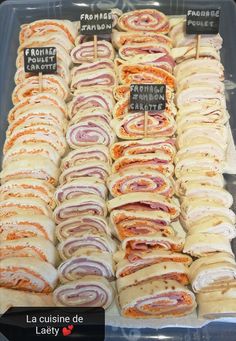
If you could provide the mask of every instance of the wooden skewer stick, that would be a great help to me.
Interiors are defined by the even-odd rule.
[[[42,72],[39,72],[39,91],[40,93],[43,92],[43,77]]]
[[[144,116],[144,137],[147,137],[148,133],[147,129],[148,131],[148,111],[145,111]]]
[[[97,54],[98,56],[97,49],[97,35],[94,35],[94,59],[97,59]]]
[[[201,36],[199,33],[197,36],[196,52],[196,59],[200,58],[199,57],[200,51],[200,49]]]

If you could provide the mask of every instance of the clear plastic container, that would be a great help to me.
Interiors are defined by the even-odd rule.
[[[162,11],[168,15],[178,15],[185,14],[187,8],[210,8],[221,7],[220,29],[220,33],[223,38],[224,42],[221,52],[222,62],[225,68],[225,78],[227,106],[231,116],[230,122],[235,142],[236,140],[236,39],[236,7],[233,0],[162,0],[158,1],[144,0],[62,0],[11,0],[3,3],[0,7],[0,161],[2,157],[2,149],[5,138],[5,133],[7,126],[7,117],[9,109],[12,107],[11,96],[14,86],[14,76],[16,69],[15,65],[18,43],[19,30],[21,24],[44,18],[48,18],[78,20],[80,12],[84,7],[103,8],[119,8],[125,11],[141,8],[155,8]],[[133,329],[117,328],[106,326],[106,340],[116,341],[127,340],[131,341],[152,340],[185,341],[221,341],[226,339],[228,341],[236,341],[236,324],[227,323],[212,322],[201,329],[187,328],[166,328],[157,330],[151,329]],[[228,190],[234,195],[234,209],[236,212],[236,176],[231,175],[227,175],[226,178]],[[233,241],[233,248],[236,252],[236,241]]]

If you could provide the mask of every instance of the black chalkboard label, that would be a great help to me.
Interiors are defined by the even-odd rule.
[[[112,30],[112,14],[110,10],[102,11],[103,10],[99,11],[89,11],[83,12],[80,16],[80,33],[84,35],[92,35],[107,34],[111,34]]]
[[[189,9],[187,10],[186,21],[186,33],[189,34],[216,34],[219,32],[220,10],[219,8],[215,9]]]
[[[131,84],[130,89],[130,110],[133,111],[158,111],[165,110],[166,104],[166,85],[162,84]]]
[[[25,72],[30,73],[40,73],[40,72],[44,74],[56,73],[57,71],[57,55],[56,48],[54,47],[41,47],[37,48],[25,48],[24,51],[24,68]]]

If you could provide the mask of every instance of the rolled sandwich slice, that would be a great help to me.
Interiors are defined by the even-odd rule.
[[[108,192],[106,187],[104,183],[100,180],[92,177],[82,177],[78,179],[62,185],[58,187],[55,193],[55,197],[58,203],[62,203],[66,200],[78,197],[82,195],[91,195],[89,194],[97,195],[103,199],[105,200],[107,196]],[[1,193],[1,186],[0,188],[0,195]]]
[[[51,294],[36,293],[32,293],[18,290],[14,290],[1,287],[0,290],[1,303],[0,304],[0,314],[3,314],[13,307],[53,307],[54,305],[53,299]]]
[[[193,291],[197,293],[200,292],[208,292],[217,290],[221,290],[223,291],[228,289],[231,287],[236,287],[236,265],[235,260],[233,256],[223,252],[206,257],[203,257],[198,259],[192,263],[189,269],[189,278],[190,278]]]
[[[65,240],[58,244],[58,249],[61,259],[65,260],[75,256],[78,256],[92,253],[93,252],[109,253],[113,254],[116,250],[116,244],[113,239],[109,236],[96,234],[92,235],[87,232],[85,232],[75,237],[71,237]]]
[[[160,211],[168,213],[172,219],[176,219],[179,214],[179,207],[177,203],[172,200],[160,195],[156,194],[138,192],[134,193],[124,194],[108,201],[107,207],[109,212],[115,209],[140,212],[145,211]]]
[[[199,318],[212,319],[222,318],[229,317],[236,317],[236,288],[230,288],[227,290],[222,291],[222,290],[206,293],[199,293],[197,296],[198,310],[198,314]]]
[[[32,215],[45,215],[50,218],[52,217],[52,212],[51,208],[46,205],[45,204],[41,199],[23,198],[9,198],[9,199],[1,201],[0,204],[0,218],[2,219],[13,216],[17,214]]]
[[[0,224],[0,241],[9,240],[32,237],[42,237],[51,241],[55,244],[56,240],[55,229],[55,222],[45,215],[34,214],[30,215],[24,215],[22,212],[21,214],[17,214],[1,219]]]
[[[106,180],[111,171],[110,170],[110,165],[102,161],[89,161],[88,159],[88,161],[80,163],[78,165],[65,169],[62,173],[59,179],[59,183],[62,184],[70,182],[73,180],[79,179],[81,177],[93,177],[101,180],[105,183]]]
[[[58,261],[58,257],[56,249],[52,242],[44,238],[40,237],[29,237],[25,238],[3,241],[1,242],[0,249],[0,260],[11,257],[33,257],[43,261],[48,262],[55,266]]]
[[[39,180],[47,182],[49,185],[56,185],[58,181],[59,171],[56,165],[49,159],[45,157],[41,156],[20,156],[22,157],[7,164],[0,174],[1,183],[4,184],[9,181],[27,179],[25,178],[31,179],[31,182]]]
[[[41,156],[46,158],[53,162],[57,167],[59,167],[61,160],[61,158],[59,152],[53,147],[49,144],[46,142],[40,142],[34,141],[26,143],[22,142],[16,145],[16,144],[9,149],[4,156],[2,166],[2,168],[4,168],[13,161],[30,156]]]
[[[96,215],[106,217],[107,213],[107,209],[105,201],[100,197],[91,193],[90,195],[83,195],[69,199],[63,202],[57,206],[53,213],[54,218],[56,223],[61,223],[68,219],[76,217],[82,215]]]
[[[169,29],[169,22],[167,17],[161,12],[157,10],[153,9],[141,9],[139,10],[130,11],[124,14],[119,17],[117,25],[120,31],[150,32],[159,33],[164,33],[162,34],[168,33]]]
[[[93,276],[89,275],[91,276],[86,276],[79,280],[68,283],[60,286],[54,291],[53,295],[56,306],[79,307],[101,307],[107,309],[111,304],[114,298],[114,292],[113,288],[107,279],[100,276]]]
[[[231,223],[235,225],[235,213],[227,207],[223,207],[222,204],[217,203],[210,199],[205,198],[203,199],[195,198],[191,198],[191,200],[184,200],[181,205],[181,220],[183,224],[188,230],[193,224],[197,223],[200,219],[206,218],[210,219],[216,215],[220,215],[228,218]]]
[[[174,317],[183,316],[191,313],[196,307],[194,294],[175,280],[151,280],[150,282],[145,284],[139,284],[135,287],[129,287],[120,292],[119,296],[119,300],[122,316],[132,318],[153,318]]]
[[[154,139],[146,138],[141,140],[131,141],[125,141],[117,142],[111,146],[110,151],[111,157],[115,160],[123,156],[143,154],[152,154],[157,152],[162,151],[167,154],[170,158],[171,162],[173,161],[176,151],[175,146],[175,140],[171,138],[163,137],[159,137]]]
[[[174,280],[178,282],[183,285],[189,285],[188,271],[187,267],[181,263],[167,262],[161,262],[163,263],[155,264],[151,265],[139,270],[127,276],[118,278],[116,283],[118,292],[120,292],[128,287],[132,287],[135,291],[135,286],[140,284],[144,284],[144,285],[150,281],[155,280]]]
[[[161,151],[157,151],[156,153],[150,154],[130,155],[121,157],[114,162],[112,166],[112,173],[117,174],[118,172],[122,173],[128,171],[134,171],[138,169],[143,172],[148,169],[156,171],[162,174],[167,177],[169,177],[173,174],[174,168],[169,157],[165,153]]]
[[[89,146],[77,147],[76,149],[71,151],[62,159],[61,166],[62,171],[71,167],[77,166],[78,165],[84,162],[90,161],[103,162],[109,164],[111,164],[111,158],[110,156],[108,147],[101,145],[91,145]]]
[[[201,219],[190,227],[188,229],[188,233],[189,235],[193,235],[198,233],[215,234],[221,235],[226,238],[230,240],[234,239],[236,236],[236,229],[234,224],[226,217],[219,214],[217,214],[209,218],[208,216],[202,219]]]
[[[145,55],[161,53],[170,54],[170,49],[168,45],[167,44],[158,42],[159,43],[153,42],[146,42],[142,43],[134,43],[130,44],[128,43],[120,47],[118,51],[120,58],[127,60],[131,59],[136,56],[139,55]]]
[[[233,203],[233,198],[231,194],[226,190],[224,188],[220,188],[217,186],[213,185],[201,184],[187,183],[185,186],[185,191],[184,196],[181,201],[191,201],[192,197],[194,199],[202,199],[211,201],[221,205],[227,208],[231,207]]]
[[[196,47],[194,46],[183,46],[179,47],[176,47],[171,50],[171,55],[174,59],[177,64],[179,64],[187,60],[192,59],[196,56]],[[210,58],[214,60],[220,61],[220,53],[214,47],[210,46],[201,46],[199,49],[199,58]]]
[[[48,74],[43,76],[42,81],[42,85],[45,92],[53,93],[53,94],[57,95],[66,101],[70,98],[70,91],[67,84],[64,79],[57,75],[48,75]],[[14,105],[18,103],[25,98],[34,95],[39,92],[39,78],[38,76],[34,76],[27,79],[26,79],[21,83],[14,88],[12,95],[12,100]]]
[[[17,197],[19,198],[23,197],[28,198],[38,198],[45,202],[50,208],[54,209],[55,205],[54,194],[55,189],[52,185],[45,181],[40,180],[36,179],[31,179],[28,178],[24,179],[14,179],[6,182],[0,186],[0,200],[6,200],[9,198],[13,198]]]
[[[49,263],[38,259],[33,257],[13,257],[1,260],[0,265],[0,283],[1,287],[7,288],[27,291],[39,293],[49,293],[53,291],[56,286],[58,278],[57,270]]]
[[[130,253],[132,256],[133,250],[135,253],[139,250],[143,250],[147,251],[152,250],[163,250],[176,252],[180,252],[183,250],[184,244],[184,238],[182,238],[178,236],[167,236],[169,237],[163,236],[161,232],[148,236],[137,236],[129,237],[123,240],[121,246],[124,251],[125,251],[126,257],[129,257]]]
[[[72,78],[71,85],[71,90],[73,91],[81,88],[88,87],[92,89],[94,88],[105,87],[112,87],[116,85],[117,85],[117,81],[115,73],[112,70],[108,69],[98,69],[100,70],[83,72],[77,74]]]
[[[65,103],[61,97],[49,92],[43,92],[34,95],[30,97],[27,97],[23,99],[11,109],[8,115],[8,122],[11,123],[23,113],[27,110],[32,109],[30,108],[35,108],[36,105],[51,105],[60,110],[61,110],[65,117],[67,117],[68,116],[67,111],[67,107]]]
[[[78,74],[82,72],[88,72],[95,71],[103,69],[104,71],[104,69],[113,71],[114,69],[114,62],[110,59],[98,59],[96,60],[91,62],[83,63],[74,67],[71,71],[72,76],[76,76]]]
[[[128,255],[128,259],[124,257],[126,255],[119,255],[119,250],[115,255],[115,262],[117,259],[116,272],[116,277],[121,278],[127,276],[136,272],[140,270],[151,266],[155,264],[161,264],[164,262],[170,262],[174,264],[182,264],[187,267],[191,264],[192,260],[190,256],[179,252],[168,251],[162,250],[150,250],[146,251],[138,250],[137,252],[133,252],[133,254]]]
[[[110,281],[114,279],[114,266],[112,256],[111,254],[107,253],[102,254],[101,252],[94,252],[84,255],[76,256],[62,262],[58,268],[59,277],[60,283],[65,283],[81,279],[85,276],[92,275],[100,276],[106,278]]]
[[[118,173],[115,173],[109,176],[107,180],[107,184],[110,192],[114,198],[115,197],[124,194],[136,192],[146,192],[157,193],[163,195],[167,197],[172,197],[174,193],[174,183],[172,178],[166,176],[160,172],[156,170],[147,168],[143,168],[139,169],[138,167],[133,169],[122,170]]]
[[[127,114],[122,120],[114,119],[111,121],[111,125],[115,132],[118,137],[125,140],[132,140],[141,139],[145,137],[145,117],[143,113],[137,112],[135,113]],[[148,121],[147,123],[148,127],[147,134],[149,138],[169,137],[173,136],[176,130],[176,124],[172,114],[166,111],[164,112],[155,112],[151,114],[153,115],[148,115]]]
[[[73,218],[68,219],[62,222],[56,226],[56,234],[57,238],[60,242],[65,240],[68,238],[73,237],[77,237],[86,232],[92,234],[107,235],[111,235],[110,227],[108,226],[107,221],[105,218],[99,216],[89,215],[84,215],[82,216],[77,216]]]
[[[164,236],[172,236],[176,234],[173,228],[170,224],[170,216],[168,213],[159,211],[130,211],[118,209],[113,209],[110,214],[110,226],[112,229],[112,233],[121,241],[129,237],[144,235],[146,236],[155,234],[159,232]]]
[[[223,237],[216,234],[205,234],[200,233],[192,235],[187,235],[184,247],[183,252],[192,255],[190,256],[198,257],[196,258],[207,256],[207,257],[218,252],[224,252],[230,254],[228,255],[233,255],[232,249],[231,248],[230,241],[226,238]]]
[[[103,119],[98,117],[96,118],[91,118],[87,117],[82,119],[78,122],[70,126],[67,131],[66,138],[67,142],[72,149],[76,149],[77,147],[86,146],[93,144],[102,144],[106,146],[110,146],[116,141],[116,137],[114,132],[111,128],[108,123],[103,122]]]
[[[72,62],[75,64],[81,64],[81,63],[94,61],[94,45],[93,41],[89,41],[80,44],[76,46],[72,49],[71,54]],[[103,40],[99,40],[97,46],[97,57],[100,59],[108,59],[113,60],[114,58],[114,50],[112,45],[110,42]]]

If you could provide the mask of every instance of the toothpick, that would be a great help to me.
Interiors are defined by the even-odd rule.
[[[148,111],[145,111],[144,116],[144,137],[147,137],[148,133],[147,131],[148,127]]]
[[[39,72],[39,91],[40,93],[43,92],[43,77],[42,72]]]
[[[97,50],[97,35],[94,35],[94,59],[97,59],[97,53],[98,55]]]
[[[199,57],[200,51],[200,46],[201,36],[199,33],[197,36],[196,52],[196,59],[200,58]]]

